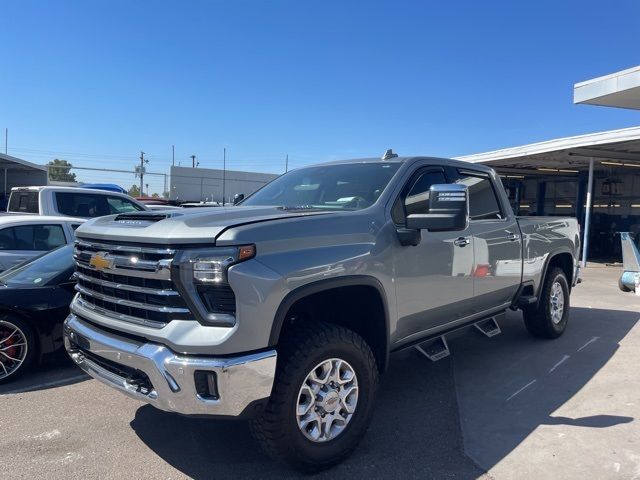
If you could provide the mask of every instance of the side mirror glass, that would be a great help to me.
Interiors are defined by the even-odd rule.
[[[429,192],[429,208],[428,213],[412,214],[407,216],[407,228],[410,229],[420,230],[425,229],[429,231],[456,231],[463,230],[467,227],[469,215],[468,193],[468,189],[466,185],[454,184],[437,184],[431,186]]]
[[[237,204],[245,198],[245,195],[240,193],[239,194],[235,194],[233,200],[233,205],[235,205]]]

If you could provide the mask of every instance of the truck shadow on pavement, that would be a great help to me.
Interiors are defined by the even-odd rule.
[[[341,478],[347,476],[375,478],[475,478],[480,476],[513,450],[539,425],[570,425],[588,428],[604,428],[633,421],[631,417],[611,415],[606,412],[577,419],[551,415],[579,391],[607,362],[617,350],[619,343],[640,318],[637,312],[589,309],[573,307],[569,329],[564,336],[554,341],[532,339],[525,330],[519,313],[510,314],[502,328],[503,334],[490,339],[473,332],[451,339],[452,356],[433,364],[413,349],[393,354],[389,370],[382,378],[377,407],[371,427],[357,451],[343,464],[320,474],[315,478]],[[221,421],[188,418],[166,413],[149,406],[142,406],[130,425],[142,441],[160,457],[183,474],[193,478],[297,478],[296,472],[269,459],[252,438],[245,422]],[[534,379],[534,383],[513,397],[509,397]],[[607,321],[608,328],[603,332],[602,321]]]
[[[620,368],[611,367],[594,383],[589,386],[591,394],[582,391],[619,350],[621,342],[640,319],[640,312],[572,307],[568,328],[563,336],[554,340],[541,340],[530,337],[522,325],[520,313],[510,313],[503,327],[503,333],[492,340],[476,336],[459,337],[450,342],[453,355],[455,379],[465,451],[483,469],[489,470],[522,443],[538,426],[549,425],[604,429],[633,422],[635,418],[613,413],[630,410],[624,404],[624,391],[630,387],[621,382],[626,373],[628,379],[635,367],[631,365],[623,367],[630,369],[623,373]],[[563,443],[572,442],[580,433],[563,428],[532,439],[537,448],[553,448],[548,444],[555,438],[564,437]],[[599,434],[598,439],[604,450],[606,439]],[[514,461],[528,462],[523,455]],[[611,376],[620,374],[620,378]]]
[[[447,359],[432,365],[412,350],[394,355],[388,372],[383,376],[376,410],[371,427],[356,452],[344,463],[313,478],[344,478],[348,476],[359,478],[441,478],[445,477],[474,478],[483,473],[463,453],[456,408],[451,361]],[[245,422],[193,419],[166,413],[149,406],[139,408],[131,426],[142,441],[163,459],[185,475],[196,479],[217,478],[298,478],[298,474],[285,466],[271,460],[253,439]]]

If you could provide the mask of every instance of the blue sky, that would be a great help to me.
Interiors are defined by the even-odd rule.
[[[140,150],[148,151],[151,171],[167,171],[171,161],[171,145],[176,144],[176,159],[186,165],[193,152],[204,167],[221,167],[223,146],[228,148],[228,168],[281,172],[287,152],[293,167],[334,158],[376,156],[392,146],[398,153],[455,156],[576,134],[640,125],[639,112],[572,104],[573,83],[638,65],[640,3],[636,1],[438,1],[348,2],[260,1],[194,2],[98,1],[85,2],[9,0],[2,3],[0,38],[0,128],[9,127],[9,153],[41,164],[57,156],[79,165],[131,169]]]

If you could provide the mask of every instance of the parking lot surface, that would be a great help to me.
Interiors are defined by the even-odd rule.
[[[617,291],[617,269],[595,267],[584,271],[585,282],[576,288],[571,298],[573,307],[567,333],[556,341],[535,340],[526,333],[519,312],[510,312],[499,336],[487,338],[474,331],[450,339],[451,356],[435,364],[413,350],[393,354],[389,372],[383,377],[378,405],[370,430],[355,454],[343,464],[313,478],[473,478],[516,479],[563,478],[640,479],[640,297]],[[244,422],[193,419],[164,413],[129,398],[83,375],[62,355],[56,355],[29,377],[0,388],[0,478],[296,478],[298,474],[270,460],[256,446]]]

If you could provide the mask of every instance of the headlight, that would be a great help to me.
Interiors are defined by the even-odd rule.
[[[228,267],[234,264],[255,257],[255,245],[251,245],[228,249],[220,249],[221,251],[211,250],[216,253],[210,256],[209,252],[192,251],[192,256],[188,261],[192,263],[193,275],[194,282],[202,283],[226,283],[227,280],[226,275]]]
[[[185,300],[192,313],[197,316],[199,321],[208,325],[231,326],[235,325],[235,298],[233,292],[228,284],[228,271],[231,266],[254,257],[256,253],[255,244],[245,246],[184,250],[177,252],[172,262],[172,277],[178,290]]]

